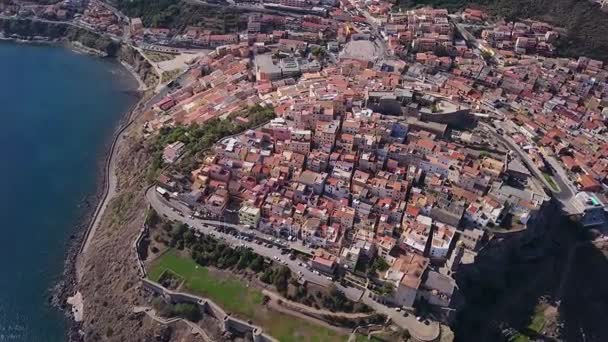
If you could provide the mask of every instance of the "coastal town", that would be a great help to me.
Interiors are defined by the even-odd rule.
[[[608,113],[608,71],[602,61],[581,56],[576,58],[560,57],[558,41],[565,31],[544,21],[499,19],[479,7],[454,11],[432,7],[402,8],[388,1],[329,0],[231,1],[215,5],[243,9],[235,32],[218,32],[194,25],[178,28],[146,25],[146,19],[127,16],[102,1],[67,0],[51,5],[12,4],[0,6],[1,16],[66,21],[129,43],[144,51],[170,55],[193,54],[190,62],[182,64],[178,77],[156,92],[140,131],[144,141],[155,149],[145,196],[157,223],[144,227],[136,243],[144,287],[174,302],[215,302],[208,311],[237,319],[222,326],[234,337],[250,333],[254,341],[290,340],[276,335],[269,322],[224,306],[208,292],[195,293],[179,269],[158,269],[177,254],[202,267],[196,247],[184,247],[188,230],[196,239],[222,241],[228,249],[249,249],[251,261],[260,256],[268,269],[286,268],[298,289],[306,283],[333,291],[345,300],[366,306],[347,314],[352,318],[370,309],[382,319],[353,327],[349,333],[325,340],[368,340],[375,335],[413,341],[448,341],[455,338],[450,328],[470,300],[460,282],[476,270],[478,259],[489,254],[507,255],[503,246],[516,249],[527,260],[539,259],[544,250],[528,247],[549,235],[555,216],[566,216],[572,228],[587,232],[600,242],[608,235],[607,197],[608,155],[606,120]],[[264,284],[265,297],[282,296],[274,305],[327,324],[338,323],[336,318],[320,319],[318,310],[287,291],[272,292],[273,283],[251,271]],[[523,328],[501,327],[502,339],[522,341],[559,338],[560,325],[543,316],[543,326]],[[215,340],[205,326],[193,322],[192,332],[203,340]],[[165,224],[185,228],[178,233],[156,227]],[[561,305],[541,303],[545,312]],[[164,322],[147,308],[136,309]]]

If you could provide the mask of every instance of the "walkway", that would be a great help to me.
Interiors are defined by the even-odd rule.
[[[344,312],[333,312],[329,310],[323,309],[318,309],[296,302],[289,300],[282,296],[276,293],[263,289],[262,293],[270,298],[275,301],[279,300],[287,306],[287,308],[296,311],[316,315],[318,315],[347,318],[349,319],[366,318],[372,316],[374,312],[369,313],[359,312],[350,313]]]

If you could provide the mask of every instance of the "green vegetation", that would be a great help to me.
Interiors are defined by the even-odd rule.
[[[327,53],[325,49],[326,48],[320,47],[314,47],[311,52],[314,57],[320,60],[324,59],[326,57]]]
[[[267,324],[263,325],[270,334],[272,336],[283,342],[345,342],[349,339],[347,337],[337,332],[323,326],[313,324],[301,319],[276,313],[273,313],[274,319],[273,320],[265,319]]]
[[[153,62],[161,62],[171,60],[175,59],[175,55],[171,54],[158,52],[154,51],[144,51],[143,53],[145,54],[147,58]]]
[[[207,268],[199,266],[195,261],[190,258],[181,256],[174,250],[170,250],[159,258],[150,269],[149,276],[153,281],[158,281],[167,269],[184,279],[184,286],[190,291],[212,299],[226,310],[230,312],[243,315],[245,317],[252,317],[255,312],[255,307],[262,304],[263,296],[260,291],[246,287],[241,281],[234,279],[220,279],[210,276]]]
[[[283,295],[285,295],[287,291],[288,286],[288,282],[291,277],[291,272],[289,268],[285,266],[281,266],[277,268],[269,268],[264,271],[260,278],[263,282],[275,285],[277,291]]]
[[[399,336],[395,336],[396,334],[395,333],[391,334],[375,335],[371,335],[368,339],[368,335],[357,334],[356,337],[355,342],[379,342],[400,341],[398,340],[408,341],[409,336],[408,338],[400,339],[399,340]],[[386,336],[383,335],[388,335]]]
[[[70,41],[81,43],[85,47],[100,51],[109,56],[115,56],[120,48],[120,44],[105,36],[83,29],[73,26],[60,23],[54,23],[24,19],[12,19],[0,18],[0,32],[4,32],[8,36],[13,35],[17,35],[21,37],[30,37],[39,36],[46,37],[53,40],[60,39],[66,39]]]
[[[543,173],[543,176],[545,179],[549,184],[554,191],[558,191],[560,190],[558,186],[555,182],[552,176],[546,173]]]
[[[179,69],[172,69],[174,70],[165,71],[162,73],[161,78],[161,83],[166,83],[175,79],[181,72],[181,70]]]
[[[199,321],[203,317],[198,306],[191,303],[180,303],[174,305],[166,302],[160,298],[156,298],[152,304],[154,308],[161,316],[169,318],[172,317],[179,317],[195,322]]]
[[[194,168],[197,161],[196,157],[201,153],[208,149],[216,142],[224,137],[242,132],[248,129],[256,127],[267,122],[275,117],[274,109],[270,107],[264,107],[257,105],[241,111],[238,115],[249,120],[247,123],[238,123],[233,120],[225,119],[213,119],[208,121],[203,125],[194,124],[189,126],[166,127],[162,128],[150,146],[151,151],[153,155],[153,160],[148,176],[150,180],[156,178],[158,170],[163,167],[162,156],[162,152],[165,146],[176,141],[182,141],[185,145],[185,152],[177,168],[186,172],[190,171]]]
[[[189,26],[196,26],[212,30],[218,33],[236,32],[239,28],[240,18],[238,9],[218,6],[211,6],[202,4],[192,5],[180,0],[116,0],[117,7],[124,13],[130,17],[141,17],[143,22],[146,27],[163,27],[181,30]]]
[[[384,282],[381,287],[379,287],[377,292],[381,295],[389,295],[393,293],[395,288],[393,284],[388,282]]]
[[[608,25],[604,25],[608,20],[608,13],[602,11],[597,3],[590,1],[568,0],[441,0],[398,0],[398,4],[402,7],[421,6],[428,5],[454,10],[472,6],[483,7],[490,13],[509,20],[528,18],[542,20],[563,28],[567,29],[567,36],[559,39],[557,46],[559,55],[574,56],[584,55],[593,58],[608,61]]]
[[[260,325],[270,334],[283,342],[300,341],[346,341],[346,337],[330,329],[310,323],[304,320],[282,314],[262,306],[263,296],[259,290],[245,286],[240,280],[227,275],[222,279],[211,277],[207,268],[200,266],[190,258],[182,256],[172,249],[165,253],[152,264],[149,270],[149,278],[157,282],[167,270],[184,279],[184,285],[190,292],[207,297],[220,305],[226,310]]]
[[[534,313],[529,324],[523,331],[518,333],[511,338],[510,341],[515,342],[524,342],[531,341],[533,337],[541,332],[545,325],[544,306],[539,304],[535,309]]]
[[[115,226],[119,225],[121,223],[126,222],[130,211],[133,207],[133,203],[135,199],[135,195],[131,192],[123,192],[111,200],[109,205],[110,217],[110,225]]]
[[[152,208],[151,208],[147,211],[146,215],[145,222],[148,226],[154,226],[160,223],[161,219],[161,218],[156,211]]]

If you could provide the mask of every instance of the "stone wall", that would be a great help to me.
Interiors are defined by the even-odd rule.
[[[142,284],[144,288],[162,296],[166,300],[172,303],[192,303],[198,305],[201,311],[205,313],[213,316],[223,323],[223,330],[240,334],[252,333],[255,342],[279,342],[275,338],[263,333],[262,328],[242,320],[229,315],[219,306],[209,299],[189,294],[171,291],[161,285],[146,278],[142,278]]]

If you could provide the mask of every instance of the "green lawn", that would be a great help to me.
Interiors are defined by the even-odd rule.
[[[538,306],[535,310],[534,316],[532,316],[530,324],[526,327],[526,331],[530,331],[536,333],[534,334],[539,334],[545,326],[545,320],[544,311],[542,306]],[[531,340],[530,337],[525,334],[525,332],[520,332],[509,340],[512,342],[527,342]]]
[[[209,298],[224,308],[226,311],[247,317],[253,316],[257,306],[262,304],[263,296],[260,291],[246,287],[241,281],[231,279],[221,280],[209,276],[209,272],[207,268],[199,266],[190,258],[180,256],[176,254],[175,250],[170,250],[154,262],[149,272],[149,278],[157,282],[165,270],[170,270],[180,276],[185,280],[185,287],[192,292]]]
[[[544,307],[542,306],[537,306],[535,309],[535,313],[530,323],[527,328],[535,332],[536,333],[540,333],[544,327],[545,325],[545,314]]]
[[[152,263],[148,271],[148,277],[154,281],[158,281],[164,272],[168,270],[180,276],[185,281],[184,285],[189,292],[211,299],[225,310],[245,319],[251,320],[256,324],[262,326],[265,331],[282,342],[329,342],[338,341],[342,342],[347,340],[347,336],[322,326],[269,309],[262,305],[263,295],[259,290],[247,287],[238,278],[218,279],[211,277],[207,268],[197,265],[191,258],[178,255],[175,250],[169,250]]]

